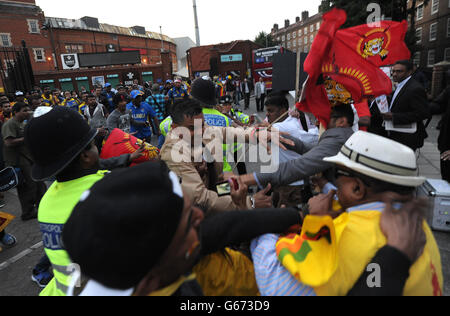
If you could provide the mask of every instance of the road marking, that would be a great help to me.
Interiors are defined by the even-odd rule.
[[[7,268],[11,265],[15,263],[34,251],[35,250],[43,247],[43,243],[42,241],[21,252],[15,256],[0,264],[0,271],[1,271]]]

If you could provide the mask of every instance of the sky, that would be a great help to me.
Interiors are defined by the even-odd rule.
[[[128,0],[124,1],[112,0],[79,0],[75,1],[61,0],[36,0],[36,4],[41,7],[47,17],[56,17],[74,19],[78,19],[84,16],[98,17],[100,23],[110,24],[119,26],[128,27],[139,25],[145,27],[147,31],[159,32],[162,25],[162,33],[172,38],[189,36],[195,43],[195,26],[192,0],[173,0],[169,1],[141,0]],[[289,19],[292,24],[297,16],[301,16],[301,12],[306,10],[310,12],[310,16],[316,14],[321,1],[316,0],[197,0],[197,5],[201,45],[205,45],[229,42],[236,40],[254,40],[260,31],[270,32],[275,23],[279,24],[280,28],[284,27],[284,20]]]

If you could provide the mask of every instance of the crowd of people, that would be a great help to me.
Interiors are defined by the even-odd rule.
[[[74,92],[51,91],[48,87],[28,93],[17,92],[14,101],[0,95],[4,165],[20,169],[22,180],[17,188],[24,221],[38,219],[46,253],[32,271],[32,277],[43,289],[41,296],[91,295],[120,296],[275,296],[442,295],[444,288],[440,252],[425,218],[429,206],[414,193],[426,180],[418,175],[416,151],[422,147],[427,136],[424,123],[433,114],[445,113],[440,126],[439,149],[442,153],[442,177],[449,181],[449,87],[430,105],[424,88],[413,79],[412,63],[400,60],[393,68],[393,79],[398,85],[392,96],[387,96],[388,111],[380,111],[379,99],[369,100],[366,113],[361,116],[352,104],[339,103],[332,108],[329,124],[321,131],[313,115],[291,108],[285,92],[268,92],[263,81],[253,86],[252,80],[229,77],[200,78],[188,83],[178,79],[161,84],[146,83],[129,87],[106,85],[91,92],[82,91],[80,99]],[[126,154],[100,159],[100,154],[111,133],[117,129],[148,143],[157,135],[160,157],[129,167],[143,155],[143,147]],[[249,172],[240,154],[247,145],[265,146],[270,142],[278,153],[277,172]],[[237,107],[244,98],[244,109],[248,109],[252,92],[257,100],[256,112],[266,111],[267,119],[261,124]],[[408,133],[385,130],[386,121],[398,125],[414,124],[416,131]],[[372,276],[367,266],[379,266],[381,284],[373,286],[368,280]],[[7,249],[18,242],[14,236],[2,230],[0,240]]]

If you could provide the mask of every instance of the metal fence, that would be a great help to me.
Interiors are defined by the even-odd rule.
[[[11,94],[17,91],[31,91],[35,84],[35,82],[28,49],[24,41],[22,41],[22,47],[0,47],[0,77],[7,94]]]

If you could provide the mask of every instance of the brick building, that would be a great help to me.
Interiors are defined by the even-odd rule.
[[[229,43],[224,43],[213,45],[194,47],[190,48],[187,52],[188,67],[190,76],[193,77],[197,74],[204,75],[206,74],[212,77],[217,76],[224,76],[230,74],[237,76],[243,79],[251,74],[252,63],[253,59],[253,51],[262,47],[252,41],[246,40],[248,41],[236,41]]]
[[[418,47],[418,51],[414,54],[414,60],[415,64],[423,68],[432,68],[434,64],[444,61],[450,62],[450,0],[430,0],[428,5],[425,7],[423,2],[417,0],[416,9],[416,25],[415,27]],[[412,7],[412,1],[409,0],[409,6]]]
[[[310,17],[308,11],[303,11],[301,18],[297,17],[294,24],[290,24],[290,20],[285,20],[284,27],[280,29],[278,24],[275,24],[271,32],[272,37],[284,47],[294,52],[300,53],[302,52],[307,53],[310,51],[312,43],[320,28],[322,20],[322,15],[320,13]]]
[[[103,76],[106,82],[111,82],[115,84],[126,81],[128,75],[140,81],[154,81],[158,79],[165,80],[172,77],[173,73],[177,71],[177,62],[176,45],[172,39],[159,33],[151,32],[140,26],[129,27],[122,27],[99,23],[98,18],[84,17],[78,20],[59,18],[45,17],[44,12],[36,5],[35,0],[8,1],[0,0],[0,61],[3,70],[8,69],[8,55],[1,52],[7,48],[20,47],[23,39],[27,45],[36,84],[47,85],[58,88],[78,90],[82,86],[88,85],[92,89],[93,77]],[[97,53],[130,51],[139,50],[141,57],[141,63],[133,65],[111,66],[84,68],[63,71],[62,54],[73,53]]]

